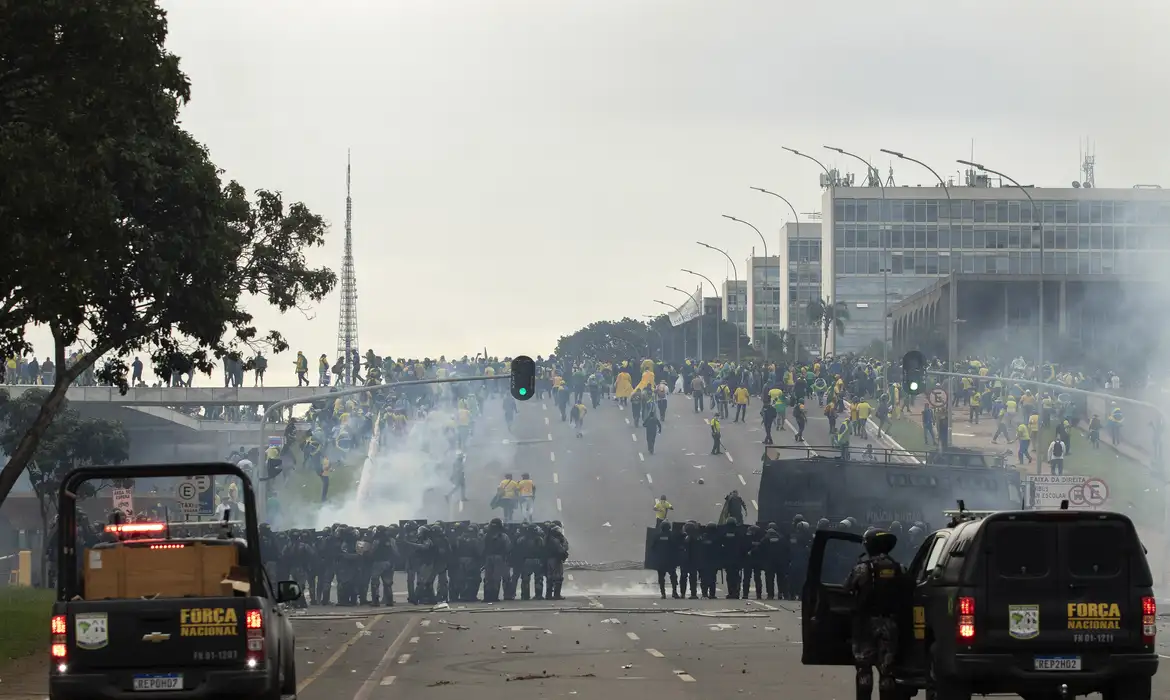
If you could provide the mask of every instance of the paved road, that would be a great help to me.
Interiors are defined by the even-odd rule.
[[[535,602],[500,605],[471,604],[436,612],[429,609],[351,610],[349,616],[324,619],[297,618],[300,700],[377,700],[411,696],[421,691],[428,698],[518,699],[569,696],[631,699],[661,694],[705,699],[717,694],[825,699],[851,697],[852,669],[831,667],[806,667],[801,664],[799,605],[787,602],[721,601],[663,601],[651,596],[595,596],[575,598],[553,604]],[[1155,699],[1170,700],[1170,683],[1164,673],[1155,678]]]

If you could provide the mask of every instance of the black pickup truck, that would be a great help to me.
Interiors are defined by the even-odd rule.
[[[267,700],[296,697],[295,644],[291,625],[279,604],[300,598],[299,584],[288,580],[273,585],[263,567],[254,493],[248,476],[235,465],[214,463],[153,466],[84,467],[71,472],[61,485],[58,530],[58,588],[51,621],[50,697],[54,700],[232,698],[261,698]],[[243,522],[231,522],[229,513],[220,521],[198,523],[168,522],[124,522],[116,517],[105,528],[104,541],[88,547],[79,544],[76,495],[86,482],[152,478],[216,477],[234,478],[242,486]]]

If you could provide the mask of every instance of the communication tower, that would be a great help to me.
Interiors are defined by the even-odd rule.
[[[353,254],[352,223],[351,174],[350,156],[347,150],[346,187],[346,205],[344,249],[341,279],[341,303],[338,333],[338,356],[343,358],[343,382],[347,385],[352,385],[359,369],[354,362],[354,355],[358,348],[357,291]]]

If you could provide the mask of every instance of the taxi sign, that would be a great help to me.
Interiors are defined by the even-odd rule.
[[[945,388],[937,387],[926,393],[926,401],[932,408],[939,409],[946,407],[948,402],[948,394]]]

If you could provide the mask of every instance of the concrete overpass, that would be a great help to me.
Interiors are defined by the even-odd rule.
[[[254,445],[259,437],[259,421],[234,421],[209,419],[177,410],[183,407],[216,406],[268,405],[294,398],[310,399],[328,396],[330,387],[306,387],[166,387],[130,388],[124,396],[115,387],[70,387],[65,395],[70,407],[87,417],[120,421],[131,440],[131,462],[143,463],[154,462],[198,461],[223,458],[235,448]],[[28,391],[48,387],[27,385],[10,385],[3,387],[13,399]]]

